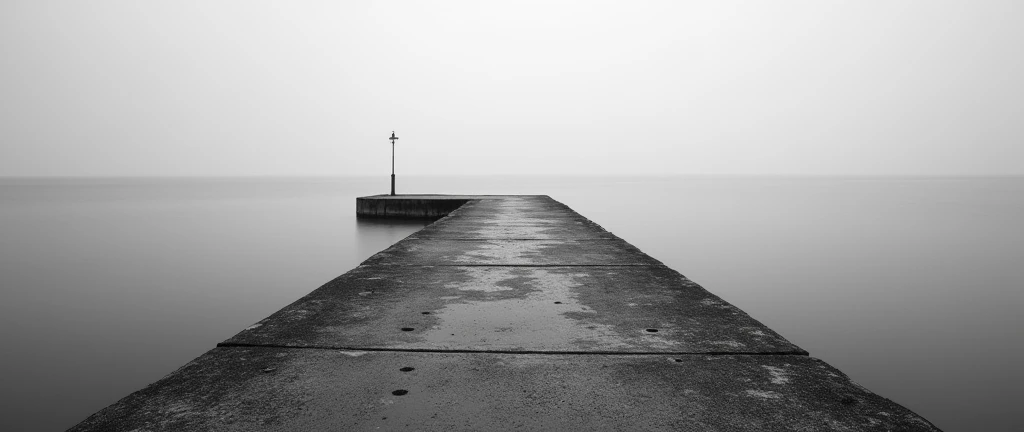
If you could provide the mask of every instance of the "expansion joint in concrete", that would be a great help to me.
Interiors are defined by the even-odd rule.
[[[363,264],[363,266],[402,267],[536,267],[540,268],[563,267],[638,267],[665,268],[666,266],[658,264],[647,264],[643,263],[633,264],[476,264],[470,263],[448,264],[410,264],[388,263],[372,263],[370,264]]]
[[[470,238],[443,238],[443,240],[448,241],[482,242],[487,241],[549,241],[554,240],[551,238],[502,238],[497,237],[491,238]],[[584,242],[607,241],[621,241],[621,239],[614,237],[606,237],[602,238],[589,238],[569,239],[553,239],[560,242]],[[430,237],[422,237],[418,236],[414,233],[408,239],[425,240],[430,240]]]
[[[221,348],[241,347],[248,348],[299,349],[345,351],[399,352],[469,354],[477,353],[484,354],[519,354],[542,355],[620,355],[624,356],[637,355],[688,356],[775,356],[783,355],[809,356],[809,352],[803,351],[777,352],[748,352],[736,351],[732,352],[718,351],[696,352],[644,351],[586,351],[564,350],[486,350],[464,349],[434,349],[367,347],[335,347],[313,346],[296,346],[281,344],[254,344],[225,342],[216,345]]]

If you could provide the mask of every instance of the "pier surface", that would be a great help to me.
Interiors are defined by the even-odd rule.
[[[72,431],[192,430],[207,431],[301,430],[615,430],[778,431],[831,430],[854,431],[935,431],[934,426],[913,412],[854,383],[840,371],[813,357],[748,315],[564,205],[546,196],[433,196],[361,197],[356,206],[361,217],[447,216],[366,260],[363,264],[245,330],[157,382],[92,415]]]

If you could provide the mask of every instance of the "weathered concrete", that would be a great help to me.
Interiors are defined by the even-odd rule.
[[[443,431],[541,430],[562,431],[620,430],[765,431],[866,431],[935,430],[929,423],[897,404],[864,390],[824,362],[803,356],[531,355],[527,354],[381,352],[238,347],[214,349],[155,384],[124,399],[85,421],[72,430],[278,431],[391,430]]]
[[[718,353],[806,353],[773,331],[676,272],[664,266],[640,267],[503,267],[442,266],[426,267],[365,265],[351,271],[226,341],[225,345],[258,345],[331,348],[529,352]]]
[[[564,221],[560,223],[541,223],[507,222],[501,223],[488,220],[477,220],[466,217],[452,220],[445,220],[436,222],[413,234],[410,238],[426,239],[464,240],[468,239],[483,240],[489,239],[512,240],[572,240],[613,239],[617,237],[593,223],[581,221]]]
[[[364,265],[402,265],[413,266],[436,265],[520,265],[540,266],[561,265],[649,266],[662,264],[628,243],[619,239],[584,241],[558,239],[554,240],[455,240],[439,239],[426,241],[416,238],[408,238],[366,260]]]
[[[247,329],[162,380],[91,416],[72,430],[534,430],[937,430],[918,415],[851,382],[845,375],[807,353],[746,314],[562,204],[544,196],[414,196],[435,212],[457,199],[467,202],[443,219],[368,259],[360,266]],[[409,197],[364,197],[361,206],[388,210],[380,214],[407,217],[417,211]],[[404,207],[389,207],[377,201],[401,202]]]

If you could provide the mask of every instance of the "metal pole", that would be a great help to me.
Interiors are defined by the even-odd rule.
[[[395,140],[399,139],[394,135],[394,130],[391,137],[389,138],[392,144],[392,162],[391,185],[391,196],[396,196],[395,189]]]
[[[396,195],[395,190],[395,183],[394,162],[394,157],[395,159],[394,152],[394,141],[393,139],[391,140],[393,148],[392,155],[392,163],[391,184],[391,196],[395,196]]]

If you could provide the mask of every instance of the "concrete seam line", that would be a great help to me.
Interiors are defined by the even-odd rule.
[[[402,264],[380,263],[363,264],[361,265],[374,266],[401,267],[665,267],[664,265],[652,264]]]
[[[728,352],[718,351],[696,352],[669,352],[647,351],[626,352],[622,351],[551,351],[529,350],[483,350],[461,349],[433,349],[425,348],[421,349],[411,348],[407,349],[395,348],[367,347],[335,347],[313,346],[293,346],[277,344],[265,344],[231,343],[223,342],[217,344],[216,347],[223,348],[264,348],[348,351],[399,352],[424,353],[445,353],[468,354],[474,353],[489,354],[520,354],[543,355],[658,355],[681,356],[727,356],[734,355],[757,356],[775,356],[784,355],[809,356],[808,352],[802,350],[796,351],[762,352]]]

